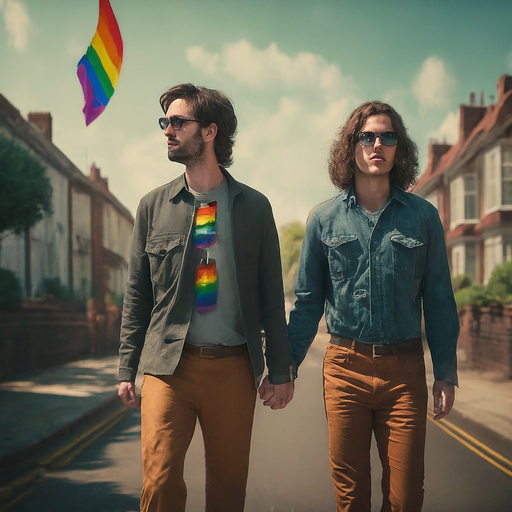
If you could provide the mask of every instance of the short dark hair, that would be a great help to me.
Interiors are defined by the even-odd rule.
[[[190,83],[185,83],[174,86],[162,94],[160,98],[160,104],[165,114],[171,103],[177,99],[184,99],[191,108],[196,119],[202,120],[201,126],[207,126],[213,123],[217,125],[217,134],[214,141],[214,147],[217,160],[219,164],[228,167],[233,163],[232,150],[235,141],[235,137],[237,126],[237,120],[232,103],[224,94],[219,91],[200,86],[196,86]]]
[[[331,181],[338,189],[346,189],[353,185],[356,167],[355,156],[355,146],[358,142],[358,134],[369,117],[377,115],[386,115],[390,118],[393,128],[397,135],[397,146],[394,165],[390,173],[390,181],[400,187],[406,190],[414,184],[419,173],[418,152],[417,145],[408,135],[401,117],[390,105],[379,101],[370,101],[362,104],[353,111],[344,126],[340,129],[337,140],[334,141],[331,147],[328,168]]]

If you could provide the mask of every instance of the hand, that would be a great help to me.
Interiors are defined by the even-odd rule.
[[[273,410],[282,409],[286,407],[293,397],[294,389],[294,381],[283,384],[275,385],[271,384],[267,376],[263,381],[259,389],[260,398],[264,401],[263,405],[268,406]]]
[[[135,382],[123,381],[119,384],[118,395],[125,406],[132,408],[138,408],[139,404],[135,389]]]
[[[447,381],[440,380],[436,380],[433,385],[434,411],[435,415],[434,420],[440,420],[449,414],[453,406],[455,397],[455,389],[453,384]]]

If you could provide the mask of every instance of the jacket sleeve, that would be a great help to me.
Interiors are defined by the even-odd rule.
[[[150,320],[153,303],[152,289],[148,257],[145,248],[148,229],[148,223],[142,202],[137,211],[133,235],[130,248],[130,257],[128,273],[128,280],[124,297],[120,343],[120,362],[118,380],[135,381],[137,371],[146,333]]]
[[[425,270],[422,281],[423,308],[424,312],[426,335],[433,363],[435,379],[440,380],[446,380],[458,386],[457,370],[456,349],[459,331],[459,319],[452,288],[443,228],[437,210],[429,221],[430,233],[428,243]]]
[[[262,224],[262,237],[258,262],[258,278],[261,324],[265,332],[265,354],[269,375],[269,379],[272,384],[283,384],[292,380],[291,369],[291,361],[287,337],[281,260],[278,235],[270,204],[266,201],[264,206]]]
[[[297,377],[298,367],[304,359],[316,335],[318,328],[318,324],[324,312],[326,296],[325,287],[325,281],[328,270],[328,265],[321,239],[321,229],[314,210],[307,221],[306,230],[301,252],[295,287],[296,300],[295,307],[291,312],[288,328],[288,333],[294,373]]]

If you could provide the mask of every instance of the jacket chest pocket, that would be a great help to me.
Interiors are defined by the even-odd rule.
[[[155,285],[165,287],[170,287],[180,273],[183,254],[184,240],[184,236],[174,235],[166,235],[151,238],[147,240],[145,249],[149,259],[151,280]]]
[[[419,282],[421,278],[423,263],[426,252],[426,246],[423,241],[418,238],[409,237],[395,230],[390,236],[393,250],[393,258],[394,274],[408,280],[413,280],[419,287]]]
[[[327,252],[330,272],[332,280],[344,280],[355,276],[357,272],[358,264],[363,251],[356,235],[340,235],[336,236],[322,236],[322,241]]]

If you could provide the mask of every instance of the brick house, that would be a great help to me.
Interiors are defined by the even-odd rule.
[[[13,139],[41,162],[52,185],[52,215],[47,215],[28,232],[21,235],[3,233],[0,242],[0,267],[13,271],[21,282],[25,299],[22,311],[17,313],[0,312],[0,325],[4,328],[0,335],[0,379],[20,368],[43,366],[91,354],[95,355],[116,350],[119,336],[120,304],[126,283],[130,241],[134,220],[131,214],[109,190],[107,179],[101,176],[100,169],[92,164],[89,176],[85,176],[52,142],[52,118],[49,112],[30,113],[25,120],[16,108],[0,93],[0,135]],[[87,308],[87,313],[74,311],[68,306],[56,304],[51,305],[38,299],[44,282],[49,279],[57,279],[75,300]]]
[[[414,193],[428,200],[438,208],[444,226],[451,267],[452,275],[469,274],[479,285],[487,283],[495,267],[512,258],[512,76],[504,75],[497,82],[498,101],[493,105],[483,105],[483,95],[478,106],[475,101],[475,94],[471,92],[469,104],[459,106],[459,132],[457,141],[454,145],[430,143],[427,167],[413,189]]]

